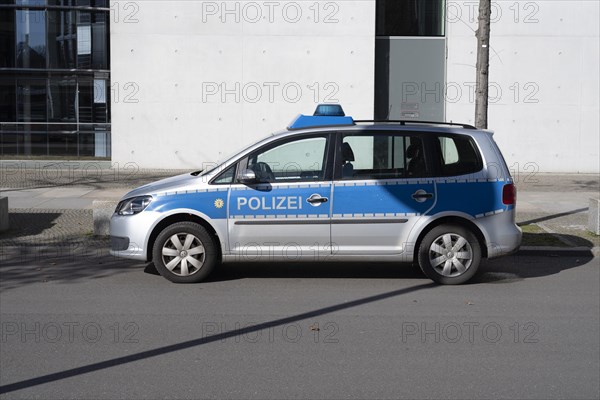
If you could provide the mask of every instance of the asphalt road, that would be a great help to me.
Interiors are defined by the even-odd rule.
[[[339,398],[598,398],[600,394],[600,276],[599,259],[590,256],[522,255],[487,262],[473,284],[455,287],[435,286],[410,267],[386,264],[224,265],[207,283],[177,286],[152,273],[152,267],[107,257],[101,245],[99,249],[5,253],[0,269],[1,348],[0,353],[0,393],[2,398]]]

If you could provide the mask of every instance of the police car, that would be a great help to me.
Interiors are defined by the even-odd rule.
[[[146,185],[129,192],[118,204],[110,223],[111,255],[153,262],[160,274],[172,282],[200,282],[221,262],[250,261],[367,261],[416,262],[429,278],[440,284],[458,284],[466,282],[477,272],[482,258],[493,258],[512,253],[519,248],[522,232],[515,224],[516,190],[509,171],[491,132],[463,124],[410,121],[359,121],[345,115],[340,105],[319,105],[313,116],[299,115],[287,129],[255,144],[213,169],[174,177]]]

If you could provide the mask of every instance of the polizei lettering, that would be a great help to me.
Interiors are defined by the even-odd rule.
[[[251,210],[298,210],[302,209],[302,198],[299,196],[275,196],[271,197],[237,197],[237,210],[241,210],[246,207]]]

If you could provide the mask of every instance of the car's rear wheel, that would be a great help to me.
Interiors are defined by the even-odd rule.
[[[216,246],[212,237],[203,226],[193,222],[179,222],[166,227],[158,236],[153,247],[153,260],[156,268],[161,275],[172,282],[181,283],[191,283],[200,282],[208,276],[217,262],[217,255]]]
[[[434,228],[425,235],[419,247],[418,262],[424,274],[434,281],[441,284],[459,284],[464,283],[471,279],[477,271],[481,260],[481,247],[473,232],[463,226],[455,225],[441,225]]]

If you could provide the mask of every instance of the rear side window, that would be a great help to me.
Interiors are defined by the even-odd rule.
[[[442,176],[451,176],[468,174],[480,171],[483,167],[482,161],[473,139],[467,136],[440,136],[438,139],[439,141],[441,157],[441,172]]]
[[[340,164],[342,172],[342,180],[416,178],[428,176],[428,168],[426,162],[427,157],[424,151],[424,141],[418,136],[391,134],[361,134],[343,136]]]

